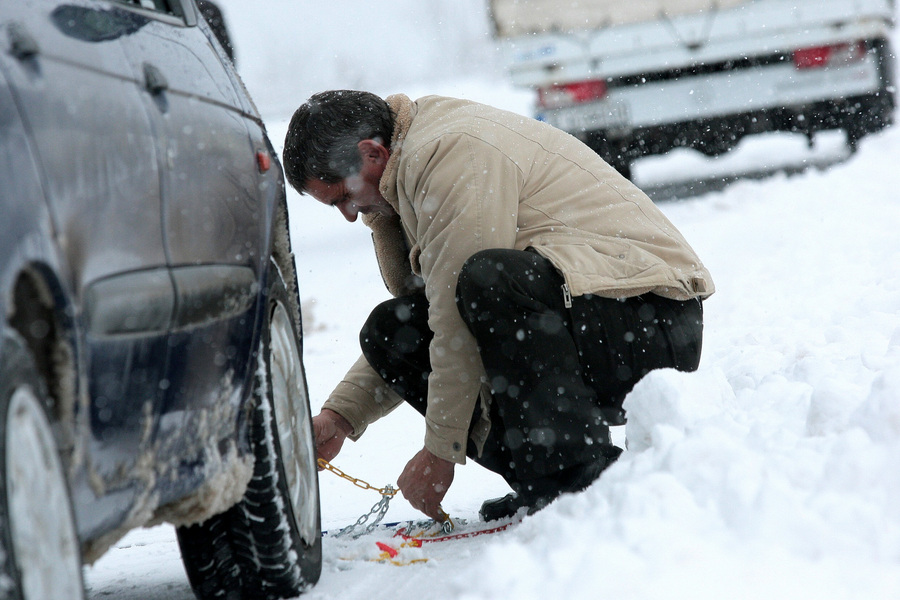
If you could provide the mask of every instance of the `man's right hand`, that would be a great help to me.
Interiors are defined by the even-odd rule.
[[[322,409],[319,415],[312,419],[314,432],[317,457],[329,461],[338,455],[345,439],[352,433],[353,429],[349,422],[341,415],[329,409]]]

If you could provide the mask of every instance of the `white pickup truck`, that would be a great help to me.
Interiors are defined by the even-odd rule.
[[[787,131],[805,133],[811,142],[816,130],[845,129],[851,151],[863,136],[891,124],[894,115],[893,54],[887,41],[894,20],[894,0],[489,0],[494,32],[502,47],[513,83],[537,90],[536,117],[578,136],[627,177],[633,160],[682,146],[694,148],[712,157],[732,149],[745,135],[769,131]]]

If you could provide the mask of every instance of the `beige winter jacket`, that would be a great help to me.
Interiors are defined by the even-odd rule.
[[[396,296],[411,292],[412,272],[422,277],[429,302],[429,326],[435,334],[430,347],[431,371],[424,446],[437,456],[464,464],[468,428],[476,401],[488,402],[490,398],[476,344],[454,305],[456,284],[462,263],[476,252],[488,248],[535,248],[562,272],[570,295],[594,294],[609,297],[628,297],[650,292],[672,299],[705,298],[714,292],[712,279],[691,247],[648,197],[575,138],[539,121],[469,101],[435,96],[424,97],[414,102],[402,94],[387,98],[397,117],[389,158],[379,189],[400,218],[368,217],[364,221],[372,229],[378,262],[389,291]],[[324,405],[345,416],[354,428],[354,438],[401,401],[361,357]],[[479,447],[489,428],[486,418],[473,429],[473,439]]]

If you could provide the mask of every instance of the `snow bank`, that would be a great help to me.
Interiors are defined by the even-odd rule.
[[[811,389],[784,381],[766,384],[760,392],[734,395],[721,373],[708,370],[691,376],[672,372],[654,372],[639,384],[626,403],[633,417],[628,426],[629,451],[591,489],[580,495],[567,497],[525,522],[503,542],[492,545],[475,570],[457,579],[451,598],[710,598],[887,598],[900,589],[897,564],[900,553],[900,513],[895,502],[900,495],[900,432],[895,428],[900,381],[896,371],[880,379],[863,403],[832,435],[810,435],[807,424]],[[892,415],[895,429],[877,426],[873,437],[868,428]],[[786,411],[770,409],[775,402],[785,405]],[[770,400],[760,407],[763,392]]]

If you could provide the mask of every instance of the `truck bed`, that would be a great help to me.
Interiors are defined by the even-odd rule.
[[[563,6],[559,0],[492,0],[490,6],[497,36],[505,38],[555,31],[566,33],[574,31],[595,30],[610,27],[656,20],[662,18],[674,18],[685,14],[708,13],[751,2],[751,0],[583,0]]]
[[[798,48],[886,36],[893,20],[893,7],[889,0],[693,0],[642,1],[583,0],[576,8],[561,10],[557,1],[541,0],[515,3],[521,13],[516,19],[505,11],[511,10],[514,0],[494,0],[495,23],[506,55],[513,84],[524,86],[538,86],[597,78],[604,78],[685,68],[739,58],[790,51]],[[557,19],[568,25],[554,28],[552,22],[538,19],[553,4],[557,5],[556,13],[582,15],[595,6],[611,19],[585,17]],[[643,7],[643,13],[636,9],[629,16],[650,15],[650,5],[669,7],[650,20],[626,20],[623,6]],[[688,12],[689,7],[699,8],[699,12]],[[541,22],[545,29],[535,29]],[[615,15],[622,23],[611,20]]]

